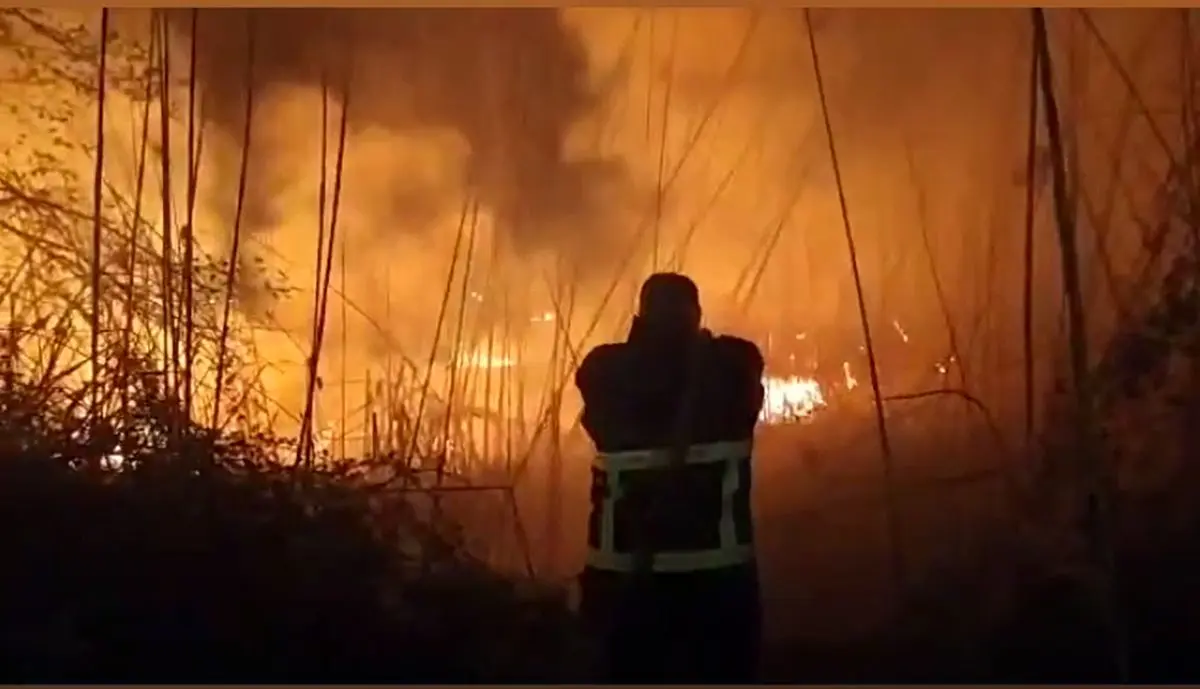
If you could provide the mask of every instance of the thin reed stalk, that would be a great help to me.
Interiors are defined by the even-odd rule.
[[[657,11],[654,7],[647,10],[649,15],[648,26],[648,34],[647,71],[650,75],[655,73],[655,51],[657,20]],[[654,78],[647,81],[644,133],[645,143],[649,144],[651,140],[652,124]]]
[[[513,458],[514,454],[513,439],[514,432],[513,415],[513,375],[509,367],[502,371],[498,395],[503,421],[503,449],[505,460],[505,474],[513,477]],[[507,357],[512,348],[511,301],[509,290],[505,288],[502,308],[504,315],[501,328],[501,341]]]
[[[174,332],[174,311],[173,218],[171,160],[171,116],[170,93],[172,76],[170,58],[170,31],[165,13],[159,11],[157,29],[161,36],[159,45],[160,55],[160,172],[162,236],[161,241],[161,283],[162,313],[161,320],[164,364],[163,371],[164,388],[172,402],[177,399],[178,340]],[[169,421],[171,433],[174,438],[174,421]]]
[[[1154,116],[1129,72],[1116,52],[1093,21],[1088,10],[1080,8],[1073,11],[1081,19],[1084,26],[1091,35],[1107,61],[1122,82],[1138,111],[1144,118],[1152,136],[1165,155],[1176,165],[1180,163],[1176,158],[1164,131]]]
[[[667,72],[667,82],[664,88],[660,121],[661,123],[656,174],[656,187],[653,229],[652,271],[657,271],[659,264],[659,255],[661,239],[661,226],[665,196],[663,181],[665,169],[672,96],[675,77],[675,66],[679,27],[679,19],[678,10],[671,10],[673,14],[669,48]],[[653,54],[653,44],[650,52]]]
[[[1022,326],[1024,393],[1024,447],[1027,457],[1031,455],[1034,443],[1036,405],[1035,400],[1035,363],[1033,337],[1035,230],[1037,191],[1039,185],[1038,124],[1039,113],[1038,80],[1040,65],[1037,44],[1031,44],[1030,62],[1028,132],[1026,148],[1024,230]]]
[[[750,282],[738,305],[742,310],[746,309],[756,296],[764,276],[777,247],[787,228],[793,213],[800,202],[806,189],[812,165],[806,164],[786,204],[779,214],[767,235],[756,271],[750,272],[751,264],[747,264],[746,268],[735,287],[735,291],[744,284],[745,279],[749,278]]]
[[[91,311],[90,356],[92,368],[91,382],[92,392],[90,411],[94,422],[100,417],[100,381],[102,377],[99,348],[102,258],[101,254],[103,195],[103,176],[105,141],[105,121],[108,41],[109,27],[109,8],[102,8],[97,83],[96,147],[93,187],[92,246],[91,259]]]
[[[460,252],[468,222],[474,222],[477,216],[478,202],[474,197],[466,197],[461,212],[449,268],[437,320],[435,324],[434,336],[419,396],[411,437],[401,458],[406,469],[411,468],[414,455],[416,451],[424,416],[433,369],[435,365],[443,327],[451,296],[454,278],[460,257]]]
[[[318,246],[318,257],[324,256],[324,265],[318,265],[318,278],[320,282],[316,293],[317,311],[314,321],[313,341],[308,363],[308,377],[305,398],[305,409],[301,425],[301,433],[298,446],[297,464],[303,461],[307,467],[311,467],[312,428],[316,386],[319,370],[319,362],[323,341],[328,308],[328,293],[332,273],[333,259],[343,180],[344,161],[347,140],[350,100],[350,80],[352,72],[352,64],[347,64],[345,70],[342,92],[342,103],[336,154],[331,206],[329,216],[328,242]],[[322,198],[324,195],[324,160],[322,166]],[[319,235],[324,235],[324,224]],[[323,125],[325,122],[325,115],[323,110]]]
[[[190,13],[190,25],[189,29],[190,45],[188,83],[187,150],[187,187],[185,205],[186,218],[183,229],[184,332],[184,356],[182,377],[184,418],[190,422],[192,413],[193,395],[194,334],[194,282],[195,260],[194,217],[196,192],[198,181],[198,166],[200,157],[197,151],[196,116],[197,63],[198,45],[198,9],[193,8]]]
[[[129,411],[129,382],[127,377],[128,363],[131,353],[135,306],[135,290],[139,235],[143,224],[141,216],[145,185],[145,176],[149,143],[150,113],[153,91],[155,67],[152,63],[145,75],[145,86],[143,98],[141,133],[138,149],[138,156],[128,249],[127,278],[124,297],[125,319],[121,333],[120,355],[122,364],[119,369],[121,419],[126,419]],[[151,30],[149,54],[151,61],[155,61],[158,33]]]
[[[318,217],[317,250],[314,269],[312,328],[311,338],[315,339],[320,299],[323,255],[326,239],[328,204],[327,197],[328,193],[329,121],[329,96],[328,75],[323,68],[321,74],[321,126],[318,183]]]
[[[245,71],[245,101],[243,130],[241,140],[241,156],[230,250],[227,266],[225,292],[219,336],[212,424],[212,428],[219,428],[222,393],[225,383],[230,322],[236,287],[237,269],[240,258],[241,233],[248,178],[249,164],[252,141],[255,87],[254,83],[255,65],[255,14],[251,11],[246,14],[247,56]]]
[[[317,223],[317,259],[313,264],[312,309],[312,330],[308,336],[308,356],[305,362],[305,386],[304,409],[300,418],[300,426],[295,461],[297,467],[304,463],[305,468],[311,468],[310,450],[312,442],[312,413],[319,369],[312,357],[318,346],[324,291],[326,235],[329,231],[325,221],[329,213],[329,77],[324,67],[320,73],[320,154],[318,158]],[[342,121],[347,119],[343,108]]]
[[[340,346],[341,350],[340,363],[340,410],[339,433],[339,456],[344,461],[347,457],[346,438],[348,414],[347,385],[348,319],[347,294],[347,253],[344,233],[339,239],[339,251],[340,291],[342,295],[340,302]]]
[[[464,254],[460,293],[457,308],[458,312],[455,327],[454,339],[451,349],[452,358],[449,367],[448,383],[443,423],[442,436],[436,458],[436,485],[441,486],[444,482],[449,449],[448,445],[453,419],[459,364],[461,357],[463,332],[465,324],[466,311],[478,224],[478,204],[473,209],[469,226]],[[440,510],[440,503],[435,499],[435,510]]]
[[[719,106],[734,85],[736,76],[745,62],[754,36],[760,24],[761,13],[755,12],[733,59],[723,75],[719,89],[707,106],[700,120],[692,132],[678,159],[670,167],[670,171],[659,186],[665,191],[673,187],[713,119]],[[615,272],[611,281],[577,345],[571,349],[576,352],[581,351],[600,323],[609,303],[618,290],[628,270],[636,257],[644,239],[644,234],[654,221],[653,212],[643,216],[635,229],[634,236]],[[571,366],[577,366],[579,362],[575,359]]]
[[[907,586],[906,565],[902,548],[898,509],[894,489],[894,472],[892,451],[884,409],[877,362],[870,326],[856,248],[829,109],[810,9],[805,8],[804,13],[807,37],[812,60],[815,83],[824,123],[831,164],[838,193],[839,204],[852,274],[868,363],[873,396],[878,437],[884,471],[885,507],[889,544],[890,563],[897,591],[902,596]]]
[[[1112,654],[1121,682],[1127,682],[1129,675],[1129,651],[1116,593],[1115,555],[1110,529],[1112,498],[1107,472],[1097,446],[1097,437],[1093,419],[1094,399],[1088,366],[1087,333],[1082,295],[1074,209],[1070,202],[1064,150],[1049,42],[1043,9],[1033,7],[1031,15],[1035,48],[1038,52],[1039,88],[1045,110],[1045,121],[1050,152],[1055,217],[1062,269],[1062,287],[1067,309],[1069,348],[1075,407],[1074,421],[1078,452],[1082,455],[1082,470],[1078,476],[1084,481],[1086,534],[1091,562],[1100,581],[1099,604],[1108,627]]]
[[[958,331],[952,315],[949,301],[935,257],[929,222],[928,202],[925,185],[921,183],[912,144],[906,135],[904,145],[908,175],[916,197],[917,219],[922,241],[922,251],[926,259],[940,313],[947,332],[948,344],[951,356],[955,361],[959,387],[965,391],[968,377],[966,365],[960,349]]]

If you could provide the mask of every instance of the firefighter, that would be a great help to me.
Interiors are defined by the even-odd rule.
[[[700,327],[701,315],[697,286],[688,278],[676,273],[658,273],[647,279],[640,290],[638,310],[626,342],[600,345],[588,353],[575,374],[584,405],[582,423],[597,450],[593,468],[588,558],[580,580],[581,614],[599,631],[608,682],[750,682],[757,674],[761,613],[750,504],[751,450],[755,424],[763,403],[763,357],[757,346],[740,338],[713,335]]]

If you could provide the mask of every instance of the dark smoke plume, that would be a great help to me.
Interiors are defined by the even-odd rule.
[[[324,77],[332,90],[344,85],[347,65],[351,64],[351,127],[374,125],[398,132],[417,127],[447,127],[458,131],[470,145],[470,166],[464,172],[482,203],[490,208],[516,250],[549,249],[571,253],[587,244],[581,234],[602,242],[602,203],[598,196],[627,185],[621,165],[596,158],[572,161],[564,153],[564,139],[570,126],[597,106],[598,96],[589,90],[586,55],[581,41],[564,26],[556,9],[206,9],[197,13],[198,77],[205,91],[204,117],[236,138],[241,130],[245,89],[247,31],[252,25],[255,39],[255,85],[288,84],[319,87]],[[252,180],[251,214],[265,220],[271,216],[270,191],[261,180]],[[177,37],[190,33],[191,10],[175,10],[169,16]],[[270,162],[251,162],[263,179],[278,177],[262,167]],[[572,228],[572,237],[554,235],[565,226]]]

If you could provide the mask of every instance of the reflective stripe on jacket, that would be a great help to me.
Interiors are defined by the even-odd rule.
[[[661,449],[598,454],[593,463],[592,518],[589,525],[588,567],[621,572],[634,572],[637,549],[648,547],[653,554],[651,569],[656,572],[682,572],[726,568],[753,560],[753,537],[750,519],[750,467],[752,444],[751,440],[691,445],[682,468],[672,468],[669,451]],[[647,523],[646,514],[632,498],[653,502],[671,518],[666,526]]]

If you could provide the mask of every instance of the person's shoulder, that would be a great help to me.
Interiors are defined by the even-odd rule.
[[[714,338],[713,342],[718,356],[725,364],[754,377],[761,376],[765,368],[765,360],[759,347],[752,341],[732,335],[719,335]]]
[[[714,337],[715,341],[727,347],[745,350],[748,349],[758,350],[758,346],[753,342],[747,339],[735,335],[725,334],[719,334]]]
[[[619,360],[623,358],[627,347],[625,343],[616,342],[614,343],[602,343],[592,348],[584,357],[583,363],[593,362],[597,363],[602,362],[609,362]]]
[[[580,362],[578,369],[579,374],[586,375],[592,372],[602,373],[615,367],[623,366],[626,358],[626,343],[602,343],[590,349]]]
[[[589,351],[580,362],[575,372],[574,378],[576,386],[584,395],[586,400],[591,395],[598,394],[604,390],[611,390],[614,382],[625,378],[629,370],[626,343],[605,343],[596,346]]]
[[[732,335],[719,335],[714,338],[714,343],[723,351],[727,353],[738,357],[761,362],[763,358],[761,351],[757,344],[747,339]]]

